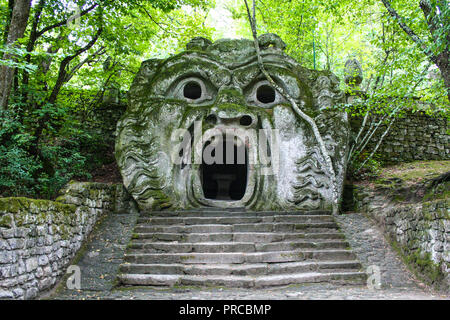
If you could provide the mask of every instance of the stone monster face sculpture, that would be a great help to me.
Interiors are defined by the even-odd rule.
[[[259,69],[253,41],[243,39],[237,40],[222,39],[213,43],[203,38],[194,38],[187,46],[187,51],[164,60],[153,59],[143,62],[129,92],[129,105],[117,128],[116,157],[125,186],[142,210],[174,210],[207,207],[243,207],[249,210],[282,210],[305,209],[312,210],[331,209],[333,200],[330,174],[310,125],[298,116],[282,95],[271,87]],[[266,34],[259,37],[263,61],[272,78],[295,99],[299,107],[316,122],[334,166],[339,196],[342,191],[343,179],[345,172],[345,157],[349,132],[346,114],[329,109],[343,100],[343,93],[338,89],[339,81],[332,73],[305,69],[283,52],[285,45],[279,37],[273,34]]]

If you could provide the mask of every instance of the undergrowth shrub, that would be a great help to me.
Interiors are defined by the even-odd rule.
[[[379,175],[383,166],[383,163],[379,154],[375,153],[370,159],[366,160],[370,154],[369,152],[363,152],[356,156],[354,161],[353,161],[351,166],[349,166],[347,173],[348,178],[352,180],[358,181],[363,180],[369,180],[377,178]],[[361,165],[366,161],[366,162],[362,168]]]

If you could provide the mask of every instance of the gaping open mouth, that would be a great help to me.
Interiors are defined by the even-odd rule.
[[[217,141],[207,141],[204,145],[203,150],[202,163],[200,167],[200,174],[203,192],[206,199],[217,200],[237,201],[242,199],[246,193],[248,181],[248,152],[246,146],[236,137],[223,137]]]

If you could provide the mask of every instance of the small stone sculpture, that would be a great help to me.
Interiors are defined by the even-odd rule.
[[[345,79],[344,79],[346,84],[353,88],[357,88],[362,82],[363,78],[363,74],[361,66],[358,60],[354,59],[350,59],[345,63],[344,76],[345,74]]]

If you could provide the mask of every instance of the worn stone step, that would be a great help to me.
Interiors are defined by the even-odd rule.
[[[282,286],[286,285],[306,283],[329,282],[347,284],[364,284],[366,280],[366,274],[362,272],[309,272],[307,273],[298,273],[278,275],[248,276],[233,276],[175,275],[147,274],[125,274],[119,275],[119,280],[122,285],[159,286],[189,285],[202,286],[217,286],[234,287],[259,288],[273,286]]]
[[[217,253],[153,253],[137,254],[127,253],[124,258],[125,262],[142,264],[161,263],[177,263],[190,264],[209,263],[213,264],[236,263],[264,263],[287,262],[311,260],[329,261],[344,260],[355,260],[355,255],[351,250],[334,249],[332,250],[299,250],[275,252],[243,252],[229,253],[225,252]]]
[[[192,243],[185,242],[179,243],[133,241],[129,247],[129,253],[179,253],[202,252],[210,253],[231,252],[246,252],[279,251],[290,251],[301,248],[306,249],[345,249],[349,247],[348,243],[346,241],[338,240],[326,241],[322,240],[318,241],[308,240],[303,240],[301,241],[279,242],[265,243],[243,242],[214,242]]]
[[[364,283],[366,276],[361,270],[361,266],[330,212],[326,211],[258,212],[247,212],[241,208],[231,210],[225,209],[183,211],[179,212],[152,212],[143,214],[139,217],[133,233],[132,240],[124,257],[124,262],[120,267],[119,281],[124,285],[138,285],[161,286],[186,285],[243,287],[261,287],[314,282]]]
[[[226,241],[247,242],[269,242],[292,241],[300,239],[345,239],[344,235],[333,229],[330,229],[325,232],[312,232],[306,233],[302,232],[294,233],[287,233],[263,232],[265,233],[253,232],[215,233],[192,233],[188,234],[184,233],[135,233],[132,238],[143,240],[158,242],[163,241],[194,242],[193,243],[218,241],[222,242]]]
[[[250,216],[223,217],[139,217],[136,224],[159,225],[186,225],[209,224],[238,224],[261,223],[288,222],[295,223],[331,222],[334,222],[334,218],[329,215],[286,215],[264,216]]]
[[[263,216],[286,215],[331,215],[330,211],[319,210],[303,211],[287,211],[283,212],[277,211],[265,211],[257,212],[237,210],[233,211],[229,209],[218,209],[216,210],[200,210],[178,211],[165,211],[143,212],[139,215],[142,217],[222,217],[249,216]]]
[[[120,267],[120,272],[126,274],[157,274],[176,275],[180,274],[193,275],[270,275],[289,273],[295,273],[317,271],[332,272],[336,270],[359,271],[362,265],[354,259],[349,261],[318,261],[275,263],[243,264],[122,264]]]
[[[147,225],[139,225],[135,227],[135,232],[140,233],[156,233],[154,232],[163,233],[218,233],[247,232],[294,232],[314,229],[317,230],[324,231],[328,229],[337,229],[338,227],[335,222],[320,222],[318,223],[268,223],[246,224],[235,224],[231,225],[215,224],[184,225],[169,225],[171,226],[163,225],[159,226]]]

